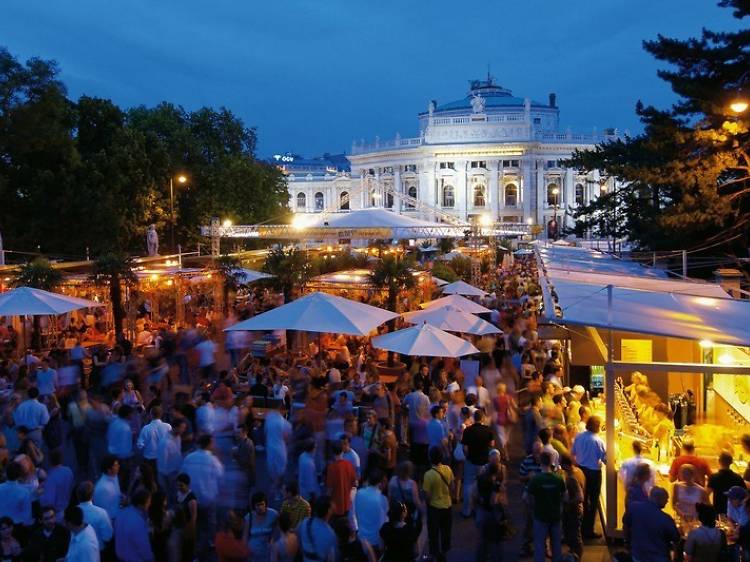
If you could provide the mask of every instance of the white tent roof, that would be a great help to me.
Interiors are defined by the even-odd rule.
[[[365,228],[395,228],[436,227],[446,226],[443,224],[420,220],[407,215],[397,213],[381,208],[360,209],[347,213],[340,213],[317,217],[312,226],[320,227],[327,226],[334,228],[348,229]]]
[[[467,283],[461,280],[443,286],[442,290],[443,294],[454,294],[472,296],[487,296],[486,292]]]
[[[750,326],[747,321],[750,316],[750,302],[726,298],[718,298],[661,291],[653,291],[613,287],[611,327],[617,330],[655,335],[676,337],[694,340],[708,340],[716,343],[745,346],[750,344]],[[554,289],[558,296],[563,315],[559,322],[566,324],[588,326],[607,329],[610,325],[608,318],[608,286],[564,281],[558,278],[554,283]]]
[[[585,272],[633,275],[642,277],[667,278],[666,272],[658,269],[645,267],[635,262],[618,259],[610,255],[585,248],[558,246],[539,246],[539,253],[546,268]]]
[[[451,306],[436,308],[428,308],[424,310],[406,313],[401,316],[410,324],[415,324],[426,323],[446,331],[472,334],[477,335],[500,334],[502,331],[492,324],[478,317]]]
[[[103,304],[93,301],[28,287],[20,287],[10,291],[0,294],[0,316],[39,315],[54,315],[63,314],[80,309],[105,306]]]
[[[447,332],[428,324],[423,324],[372,338],[373,347],[411,356],[452,357],[459,357],[479,353],[478,349],[468,342]]]
[[[491,312],[489,309],[470,300],[460,295],[449,295],[421,304],[420,307],[424,309],[437,307],[452,306],[460,310],[473,314],[477,314]]]
[[[238,282],[247,284],[262,279],[266,279],[274,277],[273,275],[262,272],[244,268],[235,268],[233,271],[234,275]]]
[[[695,281],[687,281],[672,279],[662,279],[654,277],[641,277],[632,275],[583,272],[558,269],[548,269],[548,277],[556,287],[558,281],[563,281],[603,286],[611,284],[617,287],[635,289],[672,292],[676,293],[718,298],[729,298],[728,294],[718,284]]]
[[[314,292],[291,302],[229,327],[225,331],[281,330],[285,329],[309,332],[334,333],[363,336],[367,335],[378,326],[398,316],[397,314],[375,307],[340,297],[319,292]]]

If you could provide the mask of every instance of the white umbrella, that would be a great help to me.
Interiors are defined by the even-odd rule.
[[[466,333],[476,335],[485,335],[502,333],[502,331],[492,324],[478,317],[451,306],[436,308],[429,308],[420,311],[410,312],[403,314],[404,319],[411,324],[418,324],[423,322],[446,331],[453,332]]]
[[[236,268],[231,271],[238,282],[246,284],[254,282],[261,279],[265,279],[274,277],[273,275],[262,272],[257,271],[244,268]]]
[[[461,280],[460,280],[443,287],[442,290],[443,294],[454,294],[470,296],[487,296],[486,292],[471,285]]]
[[[441,287],[449,284],[449,282],[437,277],[433,276],[431,276],[432,279],[438,287]]]
[[[244,331],[292,330],[322,333],[336,333],[361,336],[367,335],[378,326],[398,316],[398,314],[348,299],[319,292],[313,292],[303,297],[227,328],[225,331],[239,330]]]
[[[102,303],[28,287],[20,287],[10,291],[0,294],[0,316],[19,316],[28,315],[32,316],[45,315],[56,315],[63,314],[79,309],[104,306]]]
[[[447,332],[428,324],[418,325],[372,338],[373,347],[410,356],[450,357],[459,357],[479,353],[478,349],[468,342]]]
[[[420,305],[421,308],[438,308],[450,305],[460,310],[473,314],[488,313],[490,310],[460,295],[452,294]]]

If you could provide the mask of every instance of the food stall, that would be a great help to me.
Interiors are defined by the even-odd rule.
[[[750,330],[743,319],[750,315],[750,301],[733,300],[718,285],[672,280],[660,272],[579,248],[537,252],[544,300],[543,321],[567,329],[566,350],[572,372],[582,377],[582,370],[588,370],[589,381],[575,381],[592,389],[594,377],[603,379],[603,390],[591,398],[592,411],[603,419],[608,458],[602,493],[603,528],[610,537],[620,534],[626,491],[617,474],[622,461],[632,456],[632,441],[641,441],[645,456],[656,465],[656,483],[673,493],[668,471],[684,439],[689,438],[696,444],[696,453],[718,469],[718,455],[726,449],[733,454],[736,471],[743,472],[748,463],[738,439],[750,426]],[[691,523],[679,521],[685,531]]]

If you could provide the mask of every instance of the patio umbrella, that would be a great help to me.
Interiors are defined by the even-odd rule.
[[[233,273],[238,282],[245,284],[251,283],[261,279],[265,279],[274,277],[273,275],[257,271],[244,268],[237,268],[233,270]]]
[[[451,306],[436,308],[429,308],[420,311],[410,312],[403,314],[405,321],[411,324],[418,324],[423,322],[446,331],[453,332],[466,333],[474,335],[480,335],[499,334],[503,332],[492,324],[478,317]]]
[[[443,286],[442,290],[443,294],[454,294],[470,296],[487,296],[486,292],[471,285],[461,280]]]
[[[360,336],[367,335],[378,326],[398,316],[398,314],[348,299],[319,292],[315,292],[227,328],[225,331],[280,330],[282,329],[322,333],[335,333]]]
[[[421,304],[420,307],[424,309],[427,308],[438,308],[450,305],[460,310],[473,314],[488,313],[490,310],[460,295],[453,294],[438,299]]]
[[[28,287],[20,287],[0,294],[0,316],[17,316],[28,315],[32,316],[64,314],[79,309],[104,306],[103,304],[93,301]]]
[[[450,357],[459,357],[479,353],[479,350],[470,343],[445,331],[425,323],[372,338],[373,347],[410,356]]]
[[[441,287],[449,284],[449,282],[437,277],[433,276],[431,276],[433,281],[439,287]]]

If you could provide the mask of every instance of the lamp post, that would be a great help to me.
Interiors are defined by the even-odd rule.
[[[554,197],[553,202],[553,216],[552,223],[554,226],[553,235],[553,239],[557,239],[559,234],[559,227],[557,219],[557,216],[559,204],[559,198],[560,190],[558,187],[554,187],[551,192]]]
[[[742,114],[750,107],[750,103],[747,97],[742,94],[741,87],[747,78],[750,77],[750,70],[742,74],[737,81],[737,88],[735,96],[729,103],[729,109],[736,114]]]
[[[170,181],[169,185],[170,191],[170,234],[171,250],[172,252],[176,251],[175,236],[175,222],[174,199],[174,187],[173,182],[174,178],[170,176]],[[184,175],[180,175],[176,178],[179,184],[185,184],[187,181],[187,177]]]

